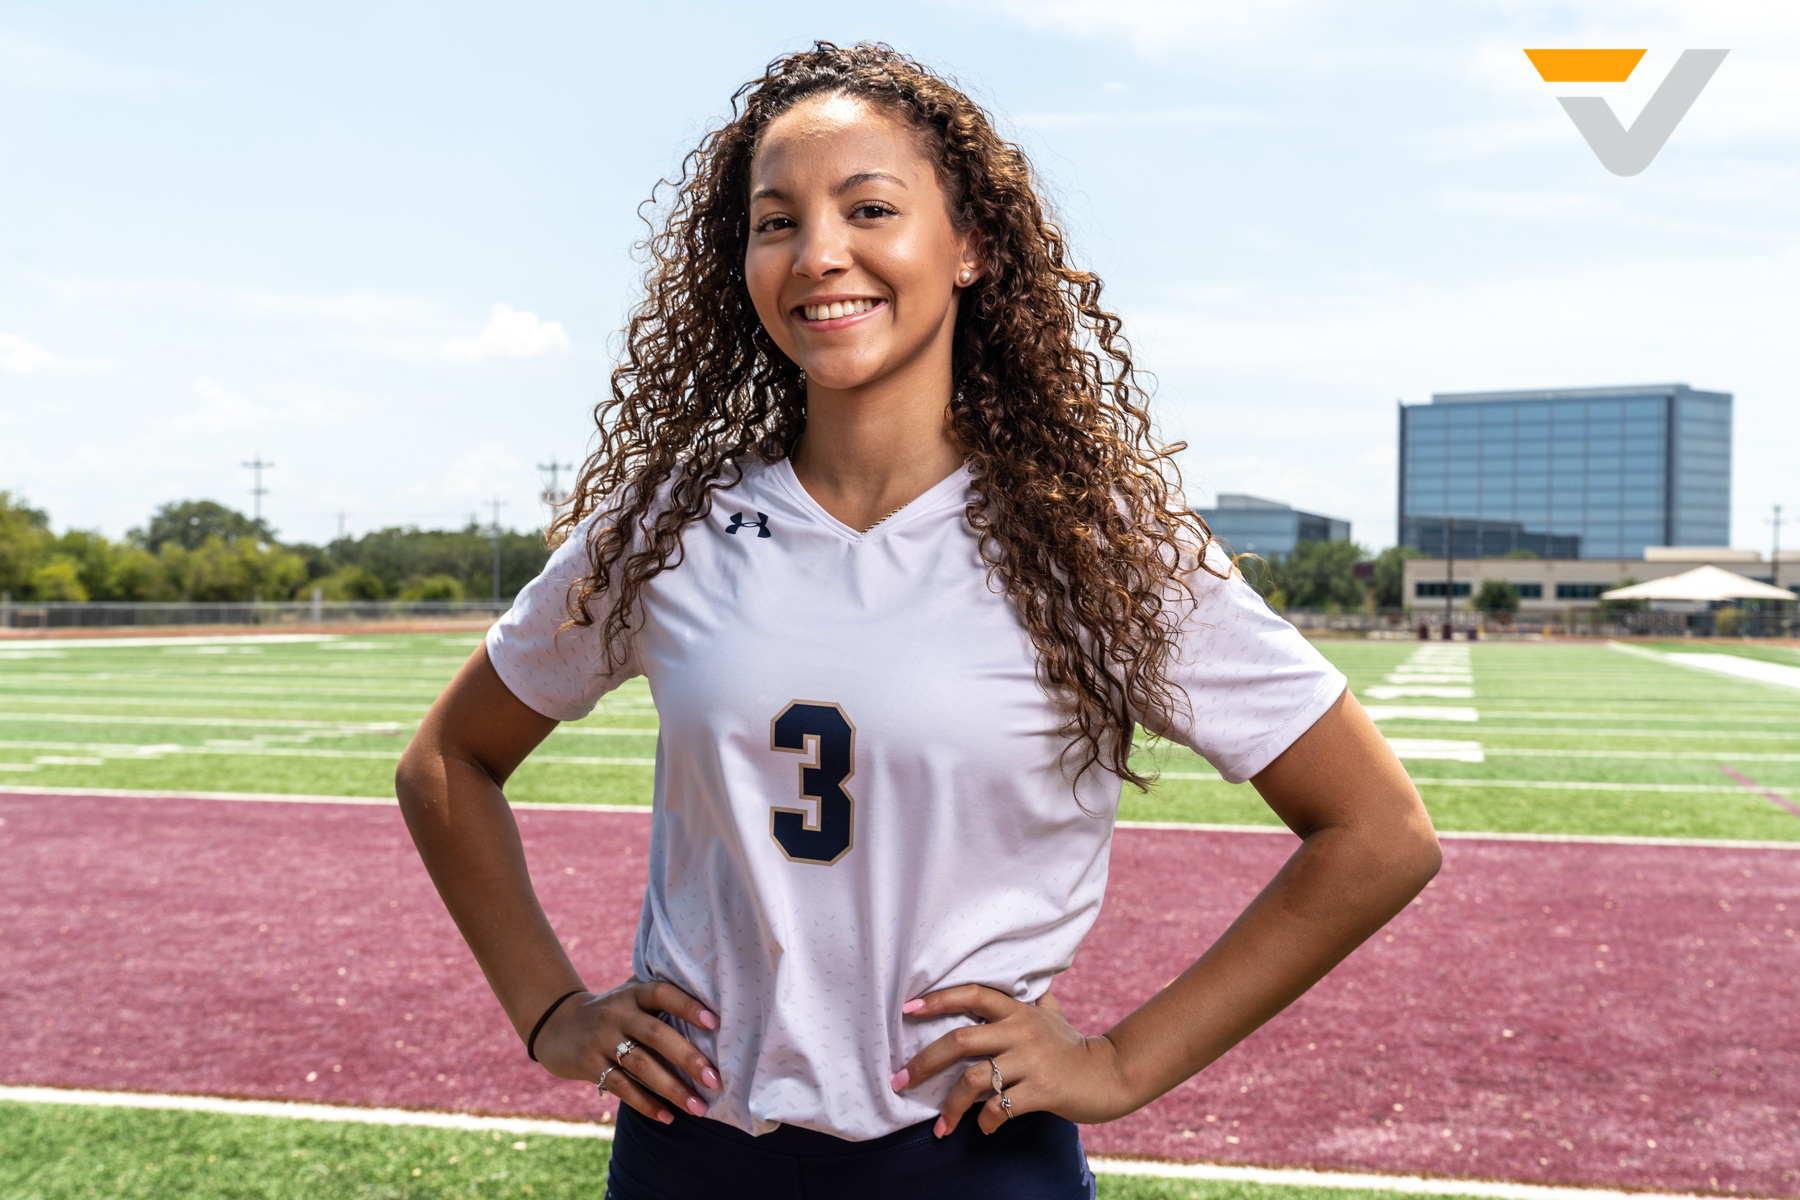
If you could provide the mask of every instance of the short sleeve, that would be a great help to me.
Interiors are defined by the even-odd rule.
[[[559,721],[576,721],[588,715],[601,697],[638,673],[635,654],[628,655],[624,664],[609,671],[598,622],[590,626],[567,625],[569,589],[588,569],[587,540],[593,517],[579,524],[550,557],[542,572],[519,593],[509,610],[489,629],[486,640],[488,656],[501,680],[523,703],[543,715]]]
[[[1242,782],[1264,769],[1327,712],[1346,688],[1347,680],[1288,622],[1273,611],[1235,569],[1225,579],[1203,572],[1194,580],[1197,601],[1184,624],[1171,680],[1185,697],[1188,709],[1165,722],[1145,722],[1152,732],[1200,753],[1230,783]],[[1208,548],[1208,564],[1223,572],[1230,562],[1216,545]]]

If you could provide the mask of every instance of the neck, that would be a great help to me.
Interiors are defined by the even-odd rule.
[[[859,387],[838,390],[808,383],[806,428],[791,465],[807,492],[833,516],[854,529],[865,530],[942,481],[961,465],[965,454],[950,433],[948,414],[952,386],[947,346],[939,362],[924,363],[923,370],[903,369]]]

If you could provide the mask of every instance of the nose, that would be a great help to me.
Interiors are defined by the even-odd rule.
[[[796,276],[811,280],[822,280],[848,269],[852,261],[848,243],[847,231],[840,222],[826,220],[809,222],[802,230],[792,271]]]

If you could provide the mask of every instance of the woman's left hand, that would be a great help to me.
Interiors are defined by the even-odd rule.
[[[1137,1108],[1125,1095],[1115,1046],[1104,1036],[1085,1037],[1069,1023],[1059,1003],[1048,993],[1030,1005],[993,988],[970,984],[939,991],[907,1003],[901,1011],[918,1018],[970,1012],[987,1022],[961,1027],[937,1039],[914,1056],[891,1081],[895,1091],[903,1092],[962,1060],[980,1059],[962,1070],[942,1106],[935,1132],[941,1138],[955,1129],[968,1110],[985,1096],[977,1121],[983,1132],[994,1133],[1009,1117],[1032,1111],[1049,1111],[1083,1124],[1112,1120]],[[1004,1108],[993,1084],[996,1066],[1011,1106]]]

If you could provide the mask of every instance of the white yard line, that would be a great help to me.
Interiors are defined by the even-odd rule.
[[[398,802],[391,798],[263,793],[217,792],[0,785],[0,793],[33,796],[90,796],[139,799],[178,799],[394,807]],[[1578,835],[1438,830],[1440,839],[1536,842],[1563,844],[1605,844],[1704,848],[1800,850],[1800,841],[1661,837],[1624,835]],[[1293,836],[1284,826],[1119,820],[1114,827],[1121,829],[1270,834]],[[513,802],[510,806],[518,810],[547,812],[568,811],[652,815],[651,806],[540,802]]]
[[[80,1089],[0,1086],[0,1101],[97,1107],[184,1111],[235,1116],[395,1126],[406,1126],[612,1141],[613,1126],[590,1122],[483,1116],[473,1114],[160,1094],[111,1092]],[[1298,1168],[1269,1168],[1098,1156],[1090,1156],[1089,1165],[1096,1174],[1178,1179],[1229,1181],[1269,1185],[1401,1192],[1406,1194],[1481,1197],[1493,1200],[1701,1200],[1692,1194],[1644,1192],[1418,1176],[1321,1171]]]
[[[37,638],[0,641],[0,657],[13,650],[44,650],[104,649],[231,644],[297,644],[341,641],[343,634],[273,634],[269,635],[237,635],[174,637],[100,637],[78,638]]]
[[[94,743],[17,740],[0,740],[0,749],[67,751],[125,761],[140,761],[169,756],[203,756],[313,758],[367,760],[396,760],[402,747],[389,750],[364,750],[303,747],[247,746],[189,746],[174,744]],[[600,766],[655,766],[654,757],[610,757],[538,754],[531,757],[531,762],[545,764]]]
[[[1743,788],[1735,785],[1640,783],[1603,781],[1532,780],[1418,776],[1411,781],[1417,786],[1485,787],[1542,790],[1572,790],[1722,794],[1740,794]],[[1225,783],[1222,778],[1212,772],[1160,772],[1160,778]]]
[[[1426,760],[1446,760],[1470,763],[1480,763],[1485,760],[1482,745],[1477,741],[1425,738],[1410,738],[1387,736],[1387,743],[1397,756],[1403,759]]]
[[[1390,700],[1410,697],[1444,699],[1473,699],[1475,690],[1471,687],[1393,685],[1375,685],[1363,689],[1363,694],[1376,700]]]
[[[1475,722],[1479,720],[1478,709],[1465,706],[1417,706],[1395,705],[1369,705],[1365,710],[1371,719],[1377,722],[1395,720]]]

